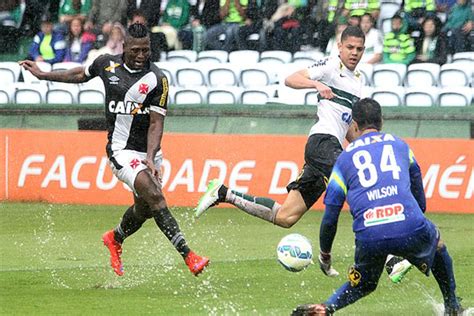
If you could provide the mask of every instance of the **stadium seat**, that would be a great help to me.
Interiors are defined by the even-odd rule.
[[[452,61],[453,63],[458,62],[469,62],[474,63],[474,52],[470,51],[468,52],[461,52],[453,54],[452,59]]]
[[[459,62],[459,63],[444,64],[441,67],[439,75],[439,82],[442,87],[451,86],[449,87],[458,86],[469,86],[473,73],[473,68],[468,65],[469,64]],[[467,71],[471,70],[470,73]]]
[[[169,85],[172,86],[176,85],[176,71],[179,66],[179,64],[178,63],[168,62],[163,62],[159,61],[161,62],[155,62],[155,66],[156,64],[162,71],[168,79]],[[184,64],[187,65],[187,63]]]
[[[374,88],[369,86],[363,85],[361,89],[361,98],[368,98],[372,97],[373,91],[374,93]]]
[[[391,19],[396,12],[401,9],[401,4],[396,1],[381,1],[380,7],[380,11],[377,23],[377,25],[382,26],[380,29],[381,29],[383,33],[390,31],[391,27],[390,23]],[[388,24],[388,26],[387,26],[383,24]]]
[[[58,83],[53,86],[49,85],[49,88],[46,94],[46,103],[51,104],[70,104],[77,103],[77,98],[79,90],[79,84],[62,83]]]
[[[359,64],[357,70],[361,73],[363,85],[367,86],[371,86],[372,84],[372,77],[374,68],[373,64],[364,63],[360,63],[362,64]]]
[[[21,67],[21,73],[23,77],[24,82],[28,83],[32,83],[34,82],[37,83],[42,81],[40,80],[28,71]],[[41,70],[45,72],[50,72],[52,68],[51,64],[44,62],[36,62],[36,63]]]
[[[388,86],[382,87],[374,88],[372,94],[372,98],[378,102],[384,107],[401,106],[403,105],[405,94],[405,88],[398,86]]]
[[[236,51],[233,51],[229,53],[228,59],[230,63],[245,65],[251,65],[259,62],[260,57],[260,53],[258,51],[250,50],[240,50]]]
[[[277,98],[278,103],[280,103],[292,105],[302,105],[306,104],[306,94],[309,93],[314,92],[314,89],[294,89],[283,85],[279,85],[277,90],[278,96],[278,100]],[[308,102],[311,102],[311,99],[309,99]],[[308,97],[312,99],[312,96]]]
[[[81,104],[104,104],[105,102],[105,97],[104,93],[98,90],[86,89],[82,89],[81,87],[81,89],[78,93],[78,103]]]
[[[227,86],[223,88],[216,87],[210,88],[207,94],[207,104],[236,104],[240,103],[241,98],[242,88],[234,86]]]
[[[435,106],[438,100],[438,92],[439,94],[438,88],[434,87],[424,87],[420,88],[416,87],[409,88],[411,87],[405,89],[405,95],[404,102],[406,106],[415,107],[428,107]]]
[[[255,88],[247,88],[242,91],[241,98],[241,104],[265,104],[272,101],[274,97],[276,90],[276,85],[267,86]]]
[[[263,65],[259,63],[253,66],[243,67],[240,73],[240,81],[242,86],[246,88],[251,87],[255,87],[264,86],[272,84],[276,82],[276,75],[274,67]]]
[[[167,53],[167,57],[166,61],[169,62],[195,62],[197,59],[197,52],[192,50],[173,50],[175,51],[170,51]]]
[[[277,50],[272,50],[268,51],[263,51],[260,55],[260,59],[259,63],[284,64],[290,63],[292,60],[292,55],[291,53],[287,51]]]
[[[184,66],[177,69],[176,74],[176,85],[181,87],[200,86],[207,86],[207,74],[209,66],[202,64],[193,63]]]
[[[372,77],[372,85],[376,87],[385,86],[391,86],[395,85],[398,86],[402,86],[403,84],[407,68],[407,66],[403,64],[375,64],[374,67]]]
[[[309,51],[297,51],[294,53],[293,54],[293,59],[292,60],[294,61],[300,58],[308,58],[314,61],[317,61],[324,58],[325,57],[324,53],[319,51],[313,50]]]
[[[14,103],[14,98],[15,86],[12,84],[2,84],[4,85],[0,85],[0,104]]]
[[[469,87],[445,87],[440,90],[438,101],[439,106],[469,106],[473,104],[473,99],[474,95],[473,93],[473,89]]]
[[[46,100],[46,93],[48,90],[47,84],[43,82],[39,83],[20,83],[15,83],[14,101],[18,104],[43,104]]]
[[[200,62],[210,62],[225,63],[228,61],[228,57],[229,53],[227,51],[221,50],[208,50],[206,51],[202,51],[198,53],[197,57],[197,61]]]
[[[16,62],[0,62],[0,85],[18,82],[19,77],[21,72],[21,66]]]
[[[310,91],[306,91],[305,95],[304,96],[304,104],[309,105],[317,105],[319,101],[318,97],[319,93],[315,90],[314,89],[310,89]]]
[[[175,104],[205,104],[207,101],[207,95],[208,89],[204,86],[195,86],[197,87],[183,88],[176,88],[174,92],[173,99]]]
[[[238,86],[239,84],[240,71],[235,65],[225,64],[221,64],[210,67],[208,71],[208,83],[210,87],[225,86]]]
[[[67,70],[78,67],[82,67],[82,64],[74,62],[60,62],[52,65],[52,71],[65,70]]]
[[[438,86],[438,79],[440,71],[440,65],[433,63],[415,63],[417,64],[412,64],[408,66],[407,72],[405,78],[405,87],[423,87]]]

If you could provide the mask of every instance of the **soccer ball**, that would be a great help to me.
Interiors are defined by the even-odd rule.
[[[277,255],[278,261],[283,267],[289,271],[293,272],[297,272],[301,271],[307,267],[308,265],[312,263],[312,247],[310,241],[305,237],[299,234],[294,233],[286,236],[282,238],[277,247]]]

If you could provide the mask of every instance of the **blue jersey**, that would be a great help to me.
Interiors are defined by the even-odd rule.
[[[347,146],[337,160],[330,177],[324,201],[326,205],[337,206],[338,211],[347,199],[353,219],[353,230],[358,240],[377,240],[398,238],[409,235],[425,226],[426,220],[420,207],[412,192],[412,174],[419,173],[419,168],[414,156],[408,145],[400,139],[392,135],[378,132],[372,132],[362,136]]]

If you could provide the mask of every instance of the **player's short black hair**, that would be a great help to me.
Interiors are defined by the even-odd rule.
[[[149,36],[148,28],[144,25],[139,23],[134,23],[129,26],[127,31],[127,35],[133,38],[143,38]]]
[[[341,42],[342,42],[347,39],[347,38],[352,36],[353,37],[362,38],[365,43],[365,35],[361,29],[357,26],[349,26],[342,32],[341,37]]]
[[[380,104],[376,100],[369,98],[363,98],[358,101],[353,105],[352,112],[352,117],[355,122],[357,122],[359,129],[363,130],[371,128],[374,128],[379,131],[382,129],[382,113]]]

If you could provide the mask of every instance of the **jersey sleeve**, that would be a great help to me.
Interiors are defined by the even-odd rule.
[[[422,211],[425,212],[426,208],[426,199],[423,187],[423,184],[421,170],[415,158],[413,151],[408,147],[410,167],[409,165],[410,183],[410,187],[411,191],[417,202]]]
[[[158,77],[158,82],[155,93],[152,98],[150,104],[150,111],[153,111],[158,113],[166,117],[168,100],[169,90],[168,80],[166,76],[162,75],[162,76]]]
[[[331,74],[332,65],[331,67],[332,61],[330,58],[326,58],[318,61],[313,64],[307,68],[308,74],[310,79],[313,80],[318,80],[318,81],[327,77],[330,72]]]
[[[89,80],[95,77],[100,75],[101,71],[106,67],[108,59],[106,55],[101,55],[94,60],[93,63],[85,67],[85,73]]]
[[[339,166],[340,167],[341,155],[333,168],[331,175],[329,179],[325,196],[324,201],[324,205],[329,205],[342,206],[345,201],[347,193],[347,185],[343,175]]]

